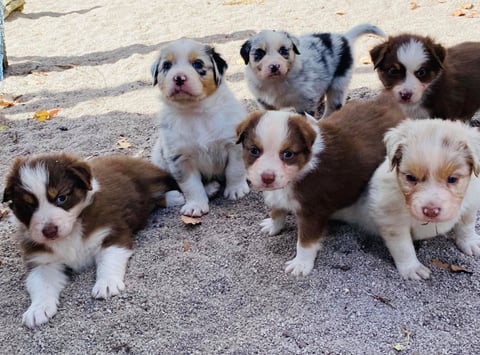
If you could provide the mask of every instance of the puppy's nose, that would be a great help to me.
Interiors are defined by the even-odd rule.
[[[42,230],[42,234],[48,239],[54,239],[57,237],[58,233],[58,228],[55,224],[51,223],[47,223]]]
[[[275,73],[279,71],[280,65],[278,64],[270,64],[269,67],[271,71],[271,73]]]
[[[441,208],[437,207],[433,207],[427,206],[428,207],[423,207],[422,211],[425,216],[429,218],[436,218],[440,214]]]
[[[272,172],[265,172],[261,174],[261,176],[262,182],[266,185],[271,185],[275,180],[275,174]]]
[[[400,98],[403,99],[401,100],[406,102],[410,101],[410,100],[412,96],[412,92],[408,91],[402,91],[398,94],[400,94]]]
[[[174,81],[176,85],[180,87],[181,86],[187,81],[187,77],[186,76],[182,74],[183,75],[177,75],[173,77],[173,81]]]

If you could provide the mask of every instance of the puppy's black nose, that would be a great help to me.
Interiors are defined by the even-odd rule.
[[[280,65],[278,64],[270,64],[269,67],[271,71],[271,73],[275,73],[279,71]]]
[[[48,239],[54,239],[57,237],[58,233],[58,228],[55,224],[51,223],[47,223],[42,230],[42,234]]]
[[[176,85],[180,87],[181,86],[187,81],[187,77],[184,75],[177,75],[173,77],[173,81],[174,81]]]
[[[410,101],[410,100],[412,96],[412,92],[408,91],[403,91],[399,93],[402,100],[403,101],[407,102]]]

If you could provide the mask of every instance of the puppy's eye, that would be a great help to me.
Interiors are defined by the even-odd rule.
[[[400,74],[400,70],[399,69],[395,67],[392,67],[388,69],[388,72],[387,70],[388,75],[392,76],[396,76]]]
[[[264,50],[260,49],[256,49],[254,53],[254,60],[258,62],[259,61],[265,56],[266,52]]]
[[[169,70],[172,66],[172,63],[169,61],[165,61],[162,66],[162,70],[165,72]]]
[[[289,53],[288,49],[283,46],[279,48],[278,52],[279,54],[287,59],[288,59],[289,55]]]
[[[413,175],[409,174],[406,174],[406,180],[412,183],[416,183],[417,182],[417,178]]]
[[[253,146],[249,149],[249,152],[252,156],[257,157],[260,155],[260,151],[257,147]]]
[[[449,176],[447,179],[447,183],[450,184],[455,184],[458,180],[458,178],[453,176]]]
[[[62,205],[68,200],[68,196],[66,195],[58,195],[56,198],[55,203],[57,206],[61,206]]]
[[[192,67],[197,70],[201,70],[203,68],[204,64],[202,60],[198,59],[192,62]]]
[[[426,69],[422,67],[423,68],[420,68],[417,72],[416,70],[415,75],[417,78],[421,78],[425,76],[427,72],[426,73]]]
[[[286,151],[283,151],[281,155],[283,160],[288,160],[293,158],[294,157],[294,153],[288,150],[284,150]]]

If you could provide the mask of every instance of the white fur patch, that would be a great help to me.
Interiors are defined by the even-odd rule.
[[[297,243],[297,250],[295,258],[291,260],[286,262],[285,272],[290,273],[294,276],[305,276],[310,273],[314,266],[314,262],[318,252],[321,247],[321,243],[313,243],[310,247],[306,248],[302,247],[298,241]]]
[[[405,66],[406,70],[412,73],[419,69],[427,60],[428,56],[423,44],[423,43],[412,38],[410,41],[403,45],[398,48],[397,53],[397,57],[400,62]]]

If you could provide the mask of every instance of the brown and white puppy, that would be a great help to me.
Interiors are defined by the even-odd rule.
[[[409,117],[414,118],[436,118],[470,120],[476,111],[480,109],[480,42],[465,42],[447,49],[430,38],[411,34],[404,34],[391,37],[385,42],[374,47],[370,53],[377,73],[387,92],[391,93],[398,101]]]
[[[372,34],[383,36],[383,31],[371,24],[362,24],[352,28],[344,34],[330,33],[317,33],[307,34],[297,37],[292,34],[282,31],[265,30],[253,36],[242,45],[240,53],[246,65],[246,79],[249,88],[263,108],[272,110],[293,107],[299,113],[308,113],[312,115],[317,115],[318,108],[323,105],[323,96],[327,97],[323,117],[326,117],[336,110],[340,109],[344,103],[346,91],[350,82],[353,71],[353,44],[358,37],[364,34]]]
[[[431,271],[417,259],[413,241],[430,238],[445,234],[453,229],[455,241],[459,249],[468,255],[480,256],[480,237],[475,230],[475,224],[477,213],[480,208],[480,180],[477,176],[480,172],[480,136],[476,128],[470,127],[463,123],[436,119],[407,120],[389,131],[385,137],[387,157],[375,173],[364,196],[353,206],[336,213],[335,218],[358,224],[371,232],[382,236],[402,277],[416,280],[429,278]]]
[[[225,181],[224,196],[229,199],[239,199],[249,192],[245,170],[241,157],[241,146],[236,144],[235,127],[246,115],[246,111],[230,90],[223,77],[228,65],[213,48],[189,39],[181,39],[172,42],[162,48],[158,59],[152,67],[154,82],[160,89],[163,107],[159,117],[159,136],[152,151],[152,162],[171,173],[178,183],[186,200],[181,210],[183,215],[199,216],[209,212],[208,195],[215,193],[219,186],[218,180]]]
[[[28,157],[19,157],[13,163],[6,179],[3,201],[8,203],[18,221],[20,244],[28,272],[26,284],[32,303],[23,316],[23,323],[30,328],[43,324],[56,314],[60,293],[68,282],[67,270],[79,271],[92,264],[96,264],[96,282],[92,290],[93,298],[106,298],[116,295],[125,288],[124,277],[128,260],[132,254],[132,234],[143,226],[156,204],[167,204],[165,191],[179,188],[174,179],[161,169],[144,160],[123,156],[100,157],[86,162],[73,155],[52,153]]]
[[[243,144],[245,166],[252,188],[264,191],[265,202],[271,209],[271,217],[262,222],[262,230],[272,235],[278,234],[283,228],[287,214],[290,210],[295,214],[297,222],[297,253],[294,259],[287,262],[286,271],[296,276],[306,275],[312,270],[317,252],[320,248],[322,240],[328,220],[334,212],[355,202],[362,192],[374,171],[383,160],[385,155],[385,147],[382,140],[384,133],[404,119],[404,114],[391,97],[383,96],[367,102],[351,102],[327,118],[316,122],[313,118],[282,111],[254,112],[236,128],[239,141]]]

